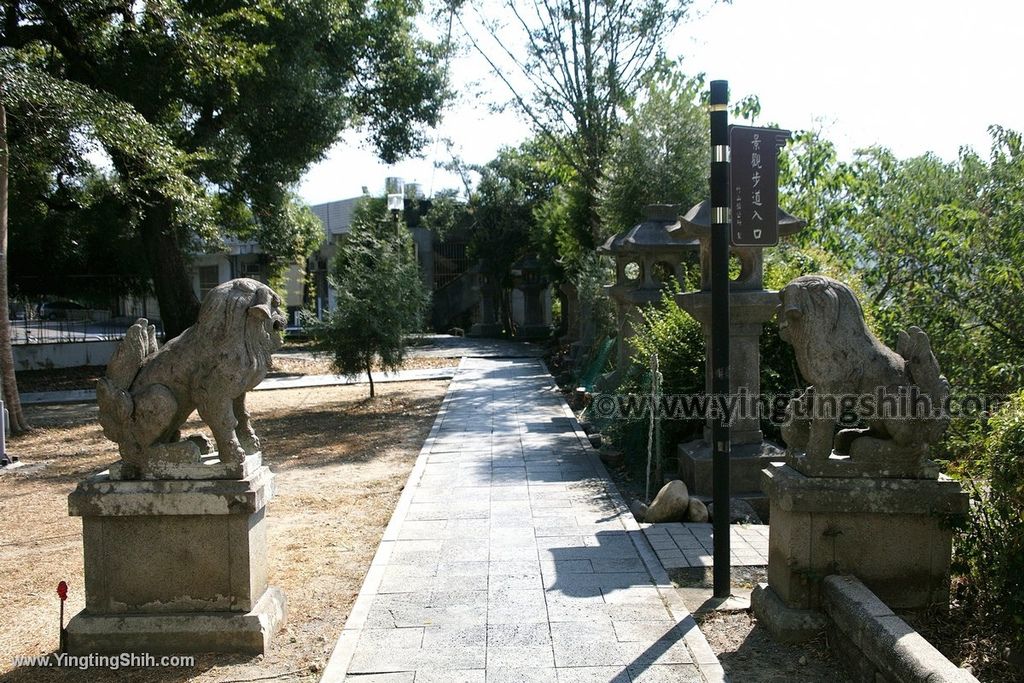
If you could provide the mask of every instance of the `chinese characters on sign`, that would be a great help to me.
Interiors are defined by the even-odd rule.
[[[729,181],[731,212],[731,228],[730,241],[733,246],[776,246],[779,241],[777,214],[778,209],[777,168],[777,154],[792,134],[787,130],[732,125],[729,129],[730,161]]]

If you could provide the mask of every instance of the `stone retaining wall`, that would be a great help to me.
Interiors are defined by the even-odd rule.
[[[823,609],[831,620],[828,626],[830,644],[834,652],[843,660],[856,683],[976,683],[977,679],[969,672],[954,665],[903,620],[892,612],[877,596],[855,577],[832,575],[824,578],[822,590]]]

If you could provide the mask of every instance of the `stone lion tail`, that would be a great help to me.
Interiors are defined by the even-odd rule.
[[[929,397],[934,408],[945,404],[949,394],[949,385],[947,379],[941,374],[938,362],[931,349],[929,337],[920,327],[912,326],[905,332],[899,332],[896,352],[906,360],[905,368],[912,381],[920,390],[922,394]],[[934,440],[938,439],[946,428],[949,418],[945,416],[940,419],[928,421],[934,433]]]

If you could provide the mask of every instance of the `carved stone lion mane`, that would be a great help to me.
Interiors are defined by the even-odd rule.
[[[941,375],[926,334],[917,326],[900,333],[896,352],[883,345],[867,327],[862,309],[853,291],[844,283],[819,275],[797,277],[781,290],[778,317],[780,337],[793,346],[800,372],[812,385],[812,391],[794,402],[807,401],[810,394],[820,401],[824,397],[881,395],[905,393],[912,387],[933,406],[940,406],[948,396],[948,382]],[[869,428],[845,430],[835,440],[836,451],[846,450],[863,438],[861,451],[883,449],[886,453],[924,458],[927,444],[937,440],[949,420],[919,413],[889,417],[878,412],[858,411]],[[782,430],[789,446],[805,449],[807,456],[816,459],[828,458],[832,451],[836,420],[814,415],[810,420]]]
[[[180,428],[195,409],[212,432],[221,462],[240,463],[246,455],[258,452],[260,445],[245,408],[245,394],[265,378],[272,352],[281,346],[285,319],[279,310],[280,298],[267,286],[252,279],[235,279],[210,290],[201,305],[197,323],[158,349],[154,327],[141,318],[129,330],[108,364],[106,376],[97,382],[100,423],[106,436],[117,443],[129,477],[143,475],[156,463],[198,464],[201,449],[196,440],[180,440]]]

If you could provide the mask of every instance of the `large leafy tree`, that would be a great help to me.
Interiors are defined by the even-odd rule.
[[[198,308],[188,275],[188,255],[219,233],[215,226],[258,239],[265,250],[287,259],[313,248],[315,224],[297,208],[289,189],[346,128],[362,125],[383,159],[391,161],[417,148],[423,141],[422,126],[436,123],[444,96],[438,47],[418,38],[412,24],[419,4],[388,0],[369,2],[358,0],[81,0],[71,3],[54,0],[5,0],[0,6],[1,44],[7,64],[43,75],[62,87],[84,95],[92,105],[66,122],[64,142],[74,146],[97,140],[111,160],[116,184],[154,286],[168,334],[179,332],[193,321]],[[127,118],[145,123],[148,139],[117,142],[116,137],[133,131],[120,123]],[[59,106],[42,92],[13,92],[12,99]],[[30,108],[19,117],[12,116],[12,141],[31,117]],[[159,154],[140,153],[148,147]]]
[[[707,196],[707,167],[709,139],[706,113],[701,101],[703,77],[688,78],[676,69],[669,69],[651,79],[644,96],[628,108],[628,117],[613,140],[604,167],[599,207],[605,234],[611,234],[624,230],[642,220],[644,206],[653,203],[678,204],[683,212]]]
[[[90,169],[78,140],[88,131],[107,148],[137,161],[149,171],[145,182],[177,200],[182,215],[194,217],[199,224],[204,214],[198,186],[185,175],[177,163],[178,154],[159,132],[128,105],[80,84],[53,77],[32,62],[19,61],[10,49],[0,49],[0,110],[3,114],[2,147],[2,167],[0,171],[0,231],[2,239],[2,291],[0,295],[0,318],[6,331],[0,330],[0,356],[4,393],[11,415],[12,430],[21,431],[29,427],[21,411],[10,345],[7,287],[8,221],[11,195],[9,179],[16,180],[24,202],[12,204],[18,209],[31,206],[43,213],[58,202],[74,209],[84,190],[67,179]],[[7,113],[20,124],[13,132],[7,125]],[[129,180],[122,186],[128,191],[139,188]],[[59,251],[59,246],[51,245],[51,253]],[[78,229],[62,224],[67,231]]]
[[[509,103],[529,121],[538,136],[555,151],[558,161],[571,171],[570,184],[564,191],[562,215],[571,222],[563,226],[562,243],[577,242],[579,254],[595,246],[600,229],[597,200],[602,169],[625,108],[642,89],[646,78],[661,62],[666,37],[684,17],[690,0],[535,0],[525,3],[506,0],[500,13],[468,3],[453,1],[464,37],[475,50],[485,58],[510,95]]]
[[[475,169],[479,174],[479,182],[470,199],[469,206],[473,219],[470,228],[469,253],[479,261],[481,272],[500,294],[499,303],[501,319],[507,330],[511,330],[511,303],[505,293],[512,289],[512,265],[521,257],[536,249],[538,228],[535,213],[538,208],[552,196],[557,180],[547,164],[548,152],[543,144],[533,139],[515,148],[503,148],[493,160]]]
[[[991,153],[988,160],[967,149],[953,163],[928,155],[901,160],[884,148],[861,149],[850,162],[838,162],[831,144],[816,135],[802,134],[784,162],[785,206],[810,219],[809,228],[795,239],[803,246],[824,249],[859,281],[865,296],[865,304],[884,338],[891,341],[899,330],[916,323],[928,329],[935,352],[955,388],[1005,393],[1024,384],[1024,366],[1018,360],[1024,350],[1024,317],[1016,303],[1024,292],[1020,274],[1024,268],[1024,253],[1019,236],[1024,221],[1022,187],[1024,180],[1024,153],[1019,133],[994,126]]]
[[[0,309],[0,369],[4,401],[10,413],[11,428],[14,433],[25,431],[29,426],[23,414],[14,370],[13,351],[11,345],[11,330],[9,317],[8,276],[8,241],[9,149],[7,138],[7,114],[4,100],[0,98]]]

